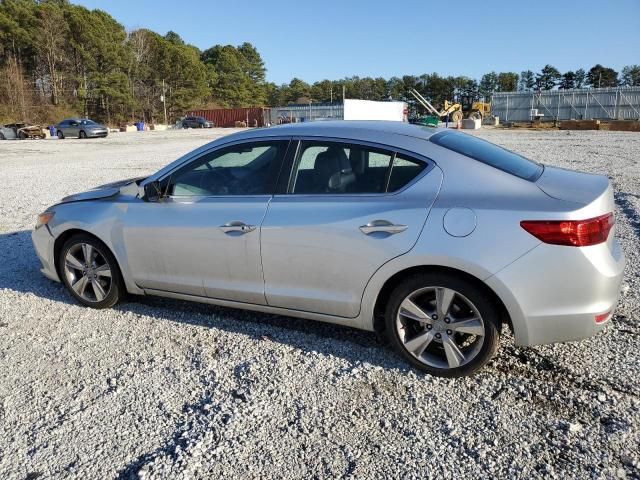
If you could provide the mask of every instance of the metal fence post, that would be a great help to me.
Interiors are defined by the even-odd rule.
[[[584,118],[586,120],[588,119],[587,115],[588,107],[589,93],[590,92],[586,91],[585,105],[585,109]]]

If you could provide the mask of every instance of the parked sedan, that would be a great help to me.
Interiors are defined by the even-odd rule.
[[[12,128],[7,126],[0,125],[0,140],[13,140],[18,138],[16,131]]]
[[[126,293],[169,297],[330,322],[385,334],[400,354],[412,365],[428,373],[450,377],[471,374],[487,363],[497,350],[503,325],[512,328],[516,344],[525,346],[582,339],[600,332],[611,318],[618,299],[625,260],[615,236],[613,188],[606,177],[545,166],[467,134],[393,122],[322,122],[295,124],[244,132],[221,138],[186,155],[147,178],[113,184],[66,198],[40,215],[32,238],[45,276],[64,283],[78,303],[101,309],[115,305]]]
[[[82,139],[89,138],[103,138],[108,136],[108,128],[105,126],[88,119],[66,119],[56,125],[55,128],[56,134],[60,140],[69,137],[77,137]]]
[[[184,129],[191,128],[213,128],[214,124],[202,117],[190,116],[186,116],[182,121],[182,126]]]

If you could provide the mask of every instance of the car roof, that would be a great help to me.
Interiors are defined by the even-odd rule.
[[[337,120],[333,121],[322,121],[288,124],[252,130],[236,134],[238,139],[244,134],[249,138],[260,136],[319,136],[332,137],[332,136],[361,138],[363,136],[375,137],[381,134],[392,134],[412,137],[427,140],[441,129],[416,125],[398,121],[382,121],[372,120],[368,121],[348,120]]]

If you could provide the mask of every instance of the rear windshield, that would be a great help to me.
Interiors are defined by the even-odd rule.
[[[496,145],[468,134],[452,131],[442,131],[430,137],[430,141],[438,145],[466,156],[496,168],[523,179],[533,181],[537,180],[542,173],[543,169],[542,165]]]

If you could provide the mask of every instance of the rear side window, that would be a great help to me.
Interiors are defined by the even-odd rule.
[[[292,194],[377,194],[397,191],[404,187],[414,179],[427,167],[427,163],[392,151],[363,145],[339,142],[323,141],[302,141],[293,169],[289,190]]]
[[[531,181],[537,180],[542,173],[543,168],[540,164],[519,155],[489,142],[467,134],[451,131],[442,131],[430,137],[430,141],[438,145],[496,168],[523,179]]]
[[[385,193],[386,180],[393,153],[378,149],[345,143],[314,141],[302,141],[300,150],[299,157],[294,169],[291,193],[298,194],[322,194]]]

